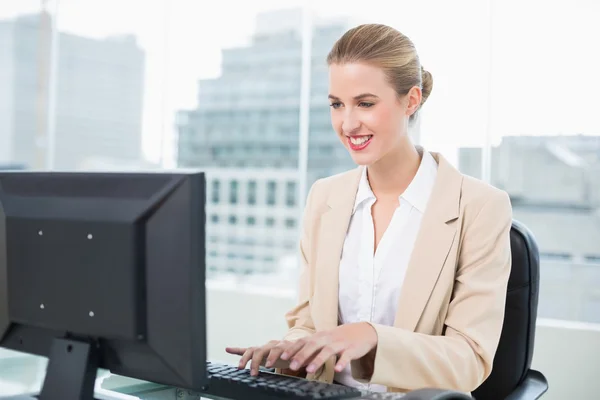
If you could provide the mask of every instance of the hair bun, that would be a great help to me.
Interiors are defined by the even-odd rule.
[[[430,72],[429,72],[422,67],[421,66],[422,82],[422,95],[421,106],[424,104],[431,93],[433,86],[433,78]]]

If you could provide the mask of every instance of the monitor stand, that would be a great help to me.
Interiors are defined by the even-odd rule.
[[[94,391],[98,365],[98,347],[97,342],[62,338],[56,338],[52,341],[46,375],[40,394],[36,397],[24,396],[7,397],[1,399],[22,400],[60,400],[71,399],[94,400]]]

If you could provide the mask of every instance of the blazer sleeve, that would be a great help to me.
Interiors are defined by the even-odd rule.
[[[413,390],[426,387],[459,390],[465,392],[474,391],[490,375],[503,324],[507,286],[511,265],[510,232],[512,217],[510,201],[505,192],[495,192],[484,204],[474,219],[465,227],[461,250],[460,250],[453,294],[445,321],[445,331],[442,337],[412,332],[394,327],[372,324],[379,336],[371,376],[367,376],[363,367],[364,359],[352,361],[352,371],[355,379],[407,390]]]
[[[313,206],[315,194],[315,188],[320,181],[316,181],[312,186],[307,197],[302,224],[302,233],[299,247],[301,268],[298,292],[298,302],[296,306],[286,313],[285,317],[288,327],[288,332],[284,335],[284,340],[292,341],[309,336],[316,332],[315,327],[311,316],[309,300],[312,293],[314,275],[312,269],[310,261],[311,257],[311,239]]]

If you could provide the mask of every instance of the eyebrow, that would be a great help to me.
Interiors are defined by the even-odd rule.
[[[356,96],[354,96],[354,100],[360,100],[368,97],[377,98],[379,97],[375,95],[370,93],[363,93]],[[340,98],[334,95],[330,94],[329,94],[328,98],[334,100],[340,100]]]

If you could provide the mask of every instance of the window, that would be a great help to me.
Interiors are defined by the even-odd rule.
[[[331,127],[327,102],[327,67],[323,61],[331,46],[348,27],[363,22],[381,22],[398,28],[414,41],[424,67],[433,73],[435,87],[411,133],[413,141],[442,154],[455,166],[508,192],[513,200],[514,215],[535,233],[541,253],[541,284],[538,317],[600,324],[600,236],[599,119],[600,67],[596,41],[600,34],[600,3],[596,0],[549,1],[485,0],[392,2],[372,0],[367,7],[344,0],[320,1],[225,1],[210,3],[191,1],[94,0],[80,1],[2,0],[0,11],[0,168],[75,170],[155,170],[182,167],[206,170],[207,288],[231,285],[239,291],[227,295],[227,302],[209,302],[208,324],[215,333],[227,328],[219,322],[224,310],[256,309],[252,293],[266,294],[265,286],[281,291],[297,289],[297,249],[294,231],[299,229],[302,200],[314,180],[356,167]],[[12,376],[26,392],[37,388],[46,363],[37,358],[5,356],[0,350],[0,396],[15,387]],[[239,323],[250,331],[248,337],[269,340],[281,324],[282,309],[293,297],[278,296],[264,324]],[[299,7],[310,3],[315,19],[310,61],[303,64]],[[575,354],[589,353],[587,358],[571,365],[595,365],[597,355],[575,339],[567,341]],[[571,392],[573,379],[568,370],[563,380],[555,373],[551,385],[556,396]],[[50,17],[58,9],[57,35],[37,24],[44,3]],[[558,371],[564,358],[547,344],[535,353],[548,355],[536,361],[559,360],[548,369]],[[45,47],[58,37],[57,71]],[[227,355],[214,342],[209,350],[217,359]],[[300,103],[301,88],[311,88],[307,105]],[[588,386],[580,398],[594,398],[593,378]],[[306,125],[309,143],[299,143],[300,129]],[[305,105],[309,123],[299,120]],[[311,65],[310,74],[303,74],[301,66]],[[114,388],[113,375],[103,383]],[[556,343],[547,337],[535,343]],[[301,76],[310,76],[311,82],[301,82]],[[307,144],[308,154],[298,152]]]
[[[248,204],[251,205],[256,205],[256,195],[257,185],[256,181],[252,180],[248,182],[247,191],[248,189]]]
[[[217,204],[220,202],[220,182],[216,180],[212,181],[212,192],[211,190],[212,196],[212,203]]]
[[[597,72],[600,68],[600,58],[590,48],[588,38],[600,36],[600,28],[592,14],[600,15],[600,5],[561,2],[544,5],[545,18],[536,23],[532,32],[531,20],[540,10],[530,3],[522,7],[512,2],[494,2],[493,63],[490,84],[493,108],[492,113],[491,183],[502,188],[519,199],[513,205],[514,218],[526,225],[535,235],[540,253],[540,290],[538,318],[551,318],[600,323],[600,313],[592,311],[598,303],[598,286],[600,270],[596,264],[600,240],[600,225],[598,218],[600,207],[600,180],[597,172],[600,167],[600,120],[593,116],[599,103],[596,95],[600,88]],[[528,85],[527,107],[515,109],[506,103],[514,94],[507,86]],[[572,60],[578,60],[578,76],[594,76],[584,85],[571,86],[571,77],[565,71],[572,67]],[[523,71],[506,58],[517,59],[530,70],[539,73],[523,75]],[[556,47],[569,48],[569,58],[556,58]],[[566,23],[565,29],[558,32],[550,21],[559,18]],[[553,99],[567,97],[578,98],[576,103],[559,104]]]
[[[230,184],[229,203],[234,205],[237,204],[238,200],[238,182],[234,180],[230,182]]]
[[[276,182],[270,180],[267,184],[267,205],[275,205],[276,203]]]
[[[286,205],[289,207],[294,207],[296,204],[297,197],[296,192],[296,183],[294,182],[287,182],[286,187]]]

